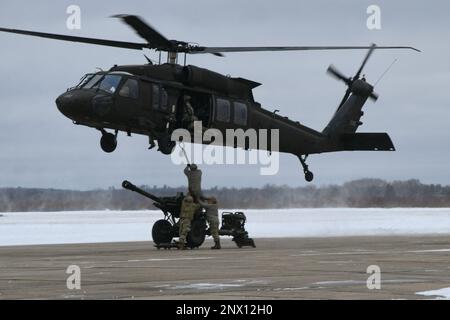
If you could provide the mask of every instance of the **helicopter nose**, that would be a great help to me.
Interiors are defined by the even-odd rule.
[[[58,109],[62,114],[68,117],[71,117],[73,113],[74,108],[72,99],[73,95],[70,93],[65,93],[61,95],[55,100]]]
[[[60,112],[65,115],[66,115],[66,111],[65,110],[66,108],[62,98],[60,97],[58,97],[55,102],[56,102],[57,107]]]
[[[82,94],[78,94],[73,92],[66,92],[58,97],[55,101],[58,109],[63,115],[73,120],[76,120],[81,117],[88,116],[90,108],[92,96]]]

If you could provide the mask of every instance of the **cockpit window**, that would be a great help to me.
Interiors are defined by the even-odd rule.
[[[137,99],[139,94],[139,90],[138,81],[134,79],[128,79],[124,84],[120,90],[119,93],[120,96],[130,98]]]
[[[81,79],[79,83],[76,87],[77,88],[81,88],[88,83],[90,79],[92,79],[93,76],[94,78],[94,74],[87,74],[85,75],[81,78]]]
[[[121,76],[117,75],[106,75],[102,80],[99,86],[99,89],[102,90],[106,91],[110,93],[115,93],[115,92],[119,85],[122,78]]]
[[[88,80],[83,87],[85,89],[89,89],[93,87],[93,86],[97,84],[97,82],[101,79],[103,75],[97,75],[99,74],[95,75]]]

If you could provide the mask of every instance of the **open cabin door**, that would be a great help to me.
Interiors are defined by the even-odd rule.
[[[211,124],[212,120],[213,106],[213,102],[212,95],[208,93],[199,92],[193,91],[185,91],[179,96],[178,103],[178,109],[176,114],[178,126],[189,130],[193,128],[192,121],[202,121],[202,128],[209,128]],[[190,116],[189,105],[192,107],[193,116],[194,117]]]
[[[146,121],[150,125],[151,133],[157,135],[165,133],[171,129],[168,127],[173,127],[174,123],[175,115],[177,108],[177,98],[179,94],[170,88],[166,89],[161,84],[153,82],[143,81],[143,85],[145,89],[145,96],[143,99],[143,103],[142,110],[145,115]]]

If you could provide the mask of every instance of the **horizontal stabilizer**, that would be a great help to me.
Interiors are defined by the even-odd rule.
[[[354,134],[344,134],[340,136],[342,150],[349,151],[395,151],[395,148],[388,134],[386,133],[356,133]]]

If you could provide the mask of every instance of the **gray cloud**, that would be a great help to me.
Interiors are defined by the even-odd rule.
[[[139,14],[168,37],[196,42],[206,45],[365,45],[370,43],[412,45],[422,49],[423,53],[392,51],[375,53],[365,71],[369,81],[374,82],[396,57],[400,60],[375,88],[381,97],[375,104],[367,102],[361,131],[388,131],[399,151],[392,153],[351,152],[310,156],[310,163],[319,184],[336,183],[367,176],[388,179],[419,178],[425,182],[448,183],[450,131],[447,124],[450,114],[448,93],[450,82],[449,38],[450,24],[447,17],[450,7],[449,1],[434,1],[432,5],[425,1],[375,1],[382,8],[382,31],[370,31],[365,27],[366,9],[373,1],[348,0],[342,1],[242,1],[238,2],[201,0],[193,1],[104,1],[100,2],[76,1],[82,7],[82,31],[71,32],[65,28],[66,7],[74,1],[2,1],[0,5],[0,26],[120,40],[141,41],[130,28],[109,16],[118,13]],[[0,65],[0,186],[31,186],[63,188],[85,188],[116,186],[125,178],[141,183],[161,185],[181,185],[185,183],[181,167],[174,166],[169,158],[154,151],[147,151],[147,138],[120,136],[118,149],[111,155],[104,154],[99,147],[99,133],[94,130],[73,125],[57,111],[54,101],[57,96],[75,83],[85,73],[93,71],[97,67],[108,68],[114,64],[145,63],[142,53],[127,50],[75,44],[0,33],[2,46]],[[269,109],[280,109],[281,113],[316,129],[322,129],[329,120],[344,92],[345,86],[324,75],[327,67],[331,62],[348,75],[354,74],[365,52],[320,52],[229,54],[223,59],[210,56],[189,56],[189,63],[209,68],[225,74],[249,78],[264,83],[254,91],[256,99]],[[267,183],[304,185],[303,175],[297,159],[291,155],[281,155],[281,170],[277,176],[258,176],[258,167],[244,166],[204,167],[206,186],[259,186]]]

